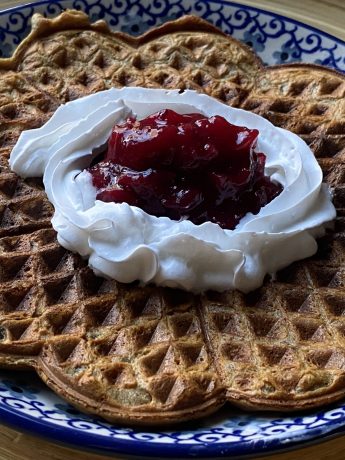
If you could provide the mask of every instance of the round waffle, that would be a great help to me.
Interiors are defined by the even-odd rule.
[[[52,389],[84,411],[97,414],[109,420],[127,423],[156,424],[184,421],[211,413],[228,401],[248,408],[270,410],[294,410],[319,406],[345,396],[345,254],[344,250],[345,164],[345,76],[320,66],[298,64],[265,68],[250,49],[198,18],[186,17],[159,27],[138,38],[111,32],[103,21],[92,24],[82,12],[67,11],[51,21],[35,14],[31,35],[19,46],[12,59],[0,60],[0,360],[1,366],[33,367]],[[311,146],[333,191],[338,214],[334,231],[320,240],[318,255],[282,270],[275,281],[267,280],[261,289],[246,295],[237,292],[207,293],[201,297],[167,289],[123,285],[96,277],[81,258],[60,247],[50,224],[52,210],[39,179],[23,181],[10,171],[7,160],[21,130],[42,126],[61,103],[104,89],[130,85],[136,86],[193,89],[206,93],[230,105],[253,111],[298,134]]]

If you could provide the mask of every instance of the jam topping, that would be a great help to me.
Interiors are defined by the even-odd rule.
[[[114,126],[108,144],[108,148],[103,160],[89,168],[94,185],[97,189],[97,199],[107,202],[126,203],[142,208],[145,212],[157,216],[166,216],[175,220],[188,219],[197,224],[209,221],[219,224],[222,228],[234,229],[242,217],[249,212],[257,214],[261,208],[274,199],[282,190],[282,186],[271,181],[264,173],[265,162],[266,158],[264,154],[254,152],[259,131],[233,125],[220,116],[207,117],[197,113],[181,115],[167,108],[139,121],[129,117],[124,123]]]

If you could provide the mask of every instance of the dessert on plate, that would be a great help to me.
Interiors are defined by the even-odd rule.
[[[2,366],[34,368],[53,390],[83,410],[113,421],[141,424],[167,423],[187,420],[211,413],[228,401],[246,408],[277,410],[294,410],[319,406],[344,397],[345,323],[341,315],[344,310],[343,235],[343,159],[345,142],[343,133],[345,80],[343,75],[322,67],[299,64],[265,68],[250,49],[198,18],[188,17],[163,25],[136,39],[120,33],[112,33],[102,21],[93,24],[80,12],[67,11],[53,20],[34,15],[32,32],[9,60],[0,60],[1,165],[0,186],[2,211],[0,248],[1,280],[1,327],[0,358]],[[213,97],[229,105],[258,113],[274,123],[299,135],[309,144],[323,170],[325,179],[333,188],[333,199],[338,212],[334,230],[319,240],[319,252],[311,258],[296,262],[278,273],[274,281],[267,278],[261,288],[246,294],[233,290],[196,295],[163,287],[128,285],[96,276],[81,257],[59,246],[50,222],[54,211],[38,178],[21,180],[8,166],[8,158],[22,131],[42,126],[61,104],[110,88],[127,86],[186,90],[193,89]]]

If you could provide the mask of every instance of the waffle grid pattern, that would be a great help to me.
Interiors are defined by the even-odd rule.
[[[314,66],[298,65],[264,68],[249,49],[203,25],[202,33],[188,17],[138,40],[90,27],[74,30],[56,30],[30,41],[12,61],[11,70],[0,68],[0,359],[3,365],[32,365],[55,391],[85,410],[102,415],[111,420],[148,424],[183,420],[200,416],[215,410],[227,400],[245,407],[264,409],[298,409],[320,405],[340,398],[344,394],[345,364],[345,227],[344,222],[345,184],[345,78],[340,74]],[[276,281],[267,281],[261,289],[247,295],[238,292],[208,293],[200,298],[183,293],[150,287],[124,286],[95,277],[81,258],[61,248],[50,225],[52,211],[39,180],[22,181],[9,170],[7,161],[10,150],[22,129],[40,126],[60,103],[113,86],[125,85],[174,88],[192,88],[264,116],[277,125],[295,131],[311,146],[333,191],[338,216],[333,230],[320,240],[317,255],[305,261],[295,263],[278,273]]]
[[[80,258],[60,247],[56,241],[55,232],[51,229],[44,229],[28,234],[0,239],[0,312],[1,316],[0,339],[0,350],[2,354],[21,354],[33,357],[37,355],[57,372],[78,385],[88,397],[107,399],[120,407],[142,406],[142,410],[177,410],[203,403],[220,393],[220,386],[204,342],[194,297],[184,293],[131,286],[125,289],[113,282],[96,277]]]
[[[212,33],[198,33],[192,34],[184,32],[163,36],[142,45],[136,50],[119,38],[114,37],[110,40],[108,36],[100,36],[98,32],[90,31],[72,31],[58,34],[52,39],[48,37],[33,45],[23,58],[18,69],[28,81],[33,82],[40,91],[55,95],[62,103],[91,93],[113,87],[134,86],[178,88],[183,89],[189,88],[215,95],[224,102],[237,106],[246,96],[253,82],[252,77],[259,68],[256,57],[238,47],[238,43],[220,35],[215,37]]]

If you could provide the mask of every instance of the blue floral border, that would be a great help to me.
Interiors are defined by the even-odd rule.
[[[266,64],[275,64],[295,62],[308,62],[325,65],[345,73],[345,42],[317,29],[292,19],[256,8],[222,0],[78,0],[57,0],[52,2],[42,1],[5,11],[0,14],[0,56],[9,56],[15,47],[28,32],[30,19],[35,10],[49,16],[58,15],[64,8],[69,7],[84,10],[93,20],[104,19],[115,29],[136,35],[143,33],[149,28],[186,14],[194,13],[213,23],[224,31],[251,45]]]
[[[1,370],[0,377],[0,422],[24,431],[28,431],[56,441],[101,453],[112,453],[128,455],[136,455],[140,451],[140,458],[193,458],[222,458],[232,456],[248,456],[278,451],[308,443],[319,442],[324,438],[345,433],[345,406],[340,406],[292,417],[277,418],[271,416],[247,414],[230,408],[203,421],[197,421],[184,426],[180,431],[145,431],[112,425],[103,420],[81,413],[48,390],[41,381],[33,374],[24,377],[20,374]]]

